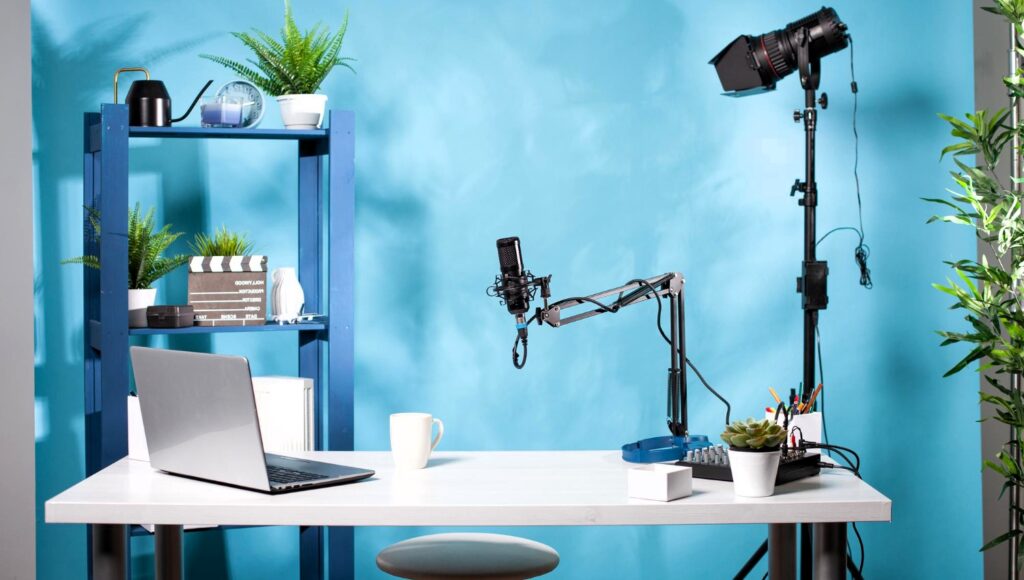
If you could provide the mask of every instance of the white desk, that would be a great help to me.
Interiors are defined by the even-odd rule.
[[[377,470],[374,478],[359,483],[274,496],[177,477],[153,470],[147,463],[123,459],[46,502],[45,518],[48,523],[108,524],[94,527],[94,551],[115,544],[111,554],[100,553],[98,579],[105,574],[118,577],[117,549],[128,523],[158,524],[158,546],[172,551],[164,557],[180,559],[178,533],[182,524],[325,526],[450,526],[735,524],[768,523],[780,545],[772,548],[772,559],[785,559],[779,569],[791,569],[791,540],[797,523],[814,523],[823,540],[814,542],[816,556],[834,569],[840,559],[845,567],[845,537],[846,521],[890,521],[892,501],[847,472],[825,470],[820,476],[780,486],[773,497],[752,499],[734,497],[731,483],[695,479],[693,496],[667,503],[628,498],[625,472],[631,465],[621,460],[617,451],[445,452],[435,453],[427,470],[395,472],[388,452],[308,452],[309,457]]]

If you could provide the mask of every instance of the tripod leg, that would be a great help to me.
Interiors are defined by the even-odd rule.
[[[853,561],[847,558],[847,568],[849,572],[851,577],[855,580],[863,580],[863,576],[857,568]]]
[[[734,578],[734,580],[743,580],[753,569],[760,561],[768,551],[768,540],[765,540],[751,556]]]

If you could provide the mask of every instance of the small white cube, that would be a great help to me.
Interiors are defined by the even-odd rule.
[[[691,467],[666,464],[655,463],[629,468],[628,473],[628,493],[629,497],[659,501],[669,501],[688,496],[692,494],[692,471]]]

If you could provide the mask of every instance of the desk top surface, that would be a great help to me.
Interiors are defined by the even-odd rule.
[[[436,452],[425,470],[395,471],[389,452],[309,452],[296,455],[376,470],[375,477],[357,483],[279,495],[271,495],[173,476],[153,469],[146,462],[123,459],[45,502],[45,522],[56,523],[388,526],[636,525],[890,521],[892,501],[848,472],[824,470],[821,475],[777,487],[775,496],[755,499],[735,497],[731,483],[694,479],[693,495],[669,503],[628,498],[626,472],[632,465],[623,461],[617,451],[549,451],[493,452]]]

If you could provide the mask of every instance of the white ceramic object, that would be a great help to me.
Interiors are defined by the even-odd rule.
[[[127,398],[128,444],[128,458],[130,459],[148,462],[149,460],[148,447],[144,429],[139,401],[138,397],[130,394]]]
[[[730,448],[728,453],[734,486],[734,491],[737,496],[750,497],[765,497],[773,495],[780,459],[781,451],[777,449],[773,451],[737,451]]]
[[[156,301],[156,288],[148,289],[129,289],[128,293],[129,327],[136,328],[144,328],[148,326],[146,314],[146,310],[149,306],[153,306]]]
[[[396,467],[400,469],[421,469],[426,467],[430,454],[436,447],[442,438],[444,431],[444,426],[442,421],[427,413],[399,413],[390,415],[390,429],[391,451]],[[435,424],[437,425],[437,434],[431,441],[431,433]]]
[[[628,474],[628,492],[630,497],[666,502],[692,495],[692,471],[691,467],[657,463],[629,468]]]
[[[302,313],[305,298],[303,289],[298,280],[295,269],[290,267],[276,268],[272,273],[273,286],[271,299],[272,311],[272,319],[280,323],[287,322],[294,322]]]
[[[315,94],[300,94],[296,95],[284,95],[277,97],[283,124],[288,129],[303,130],[316,129],[320,127],[324,116],[327,99],[327,95]]]

